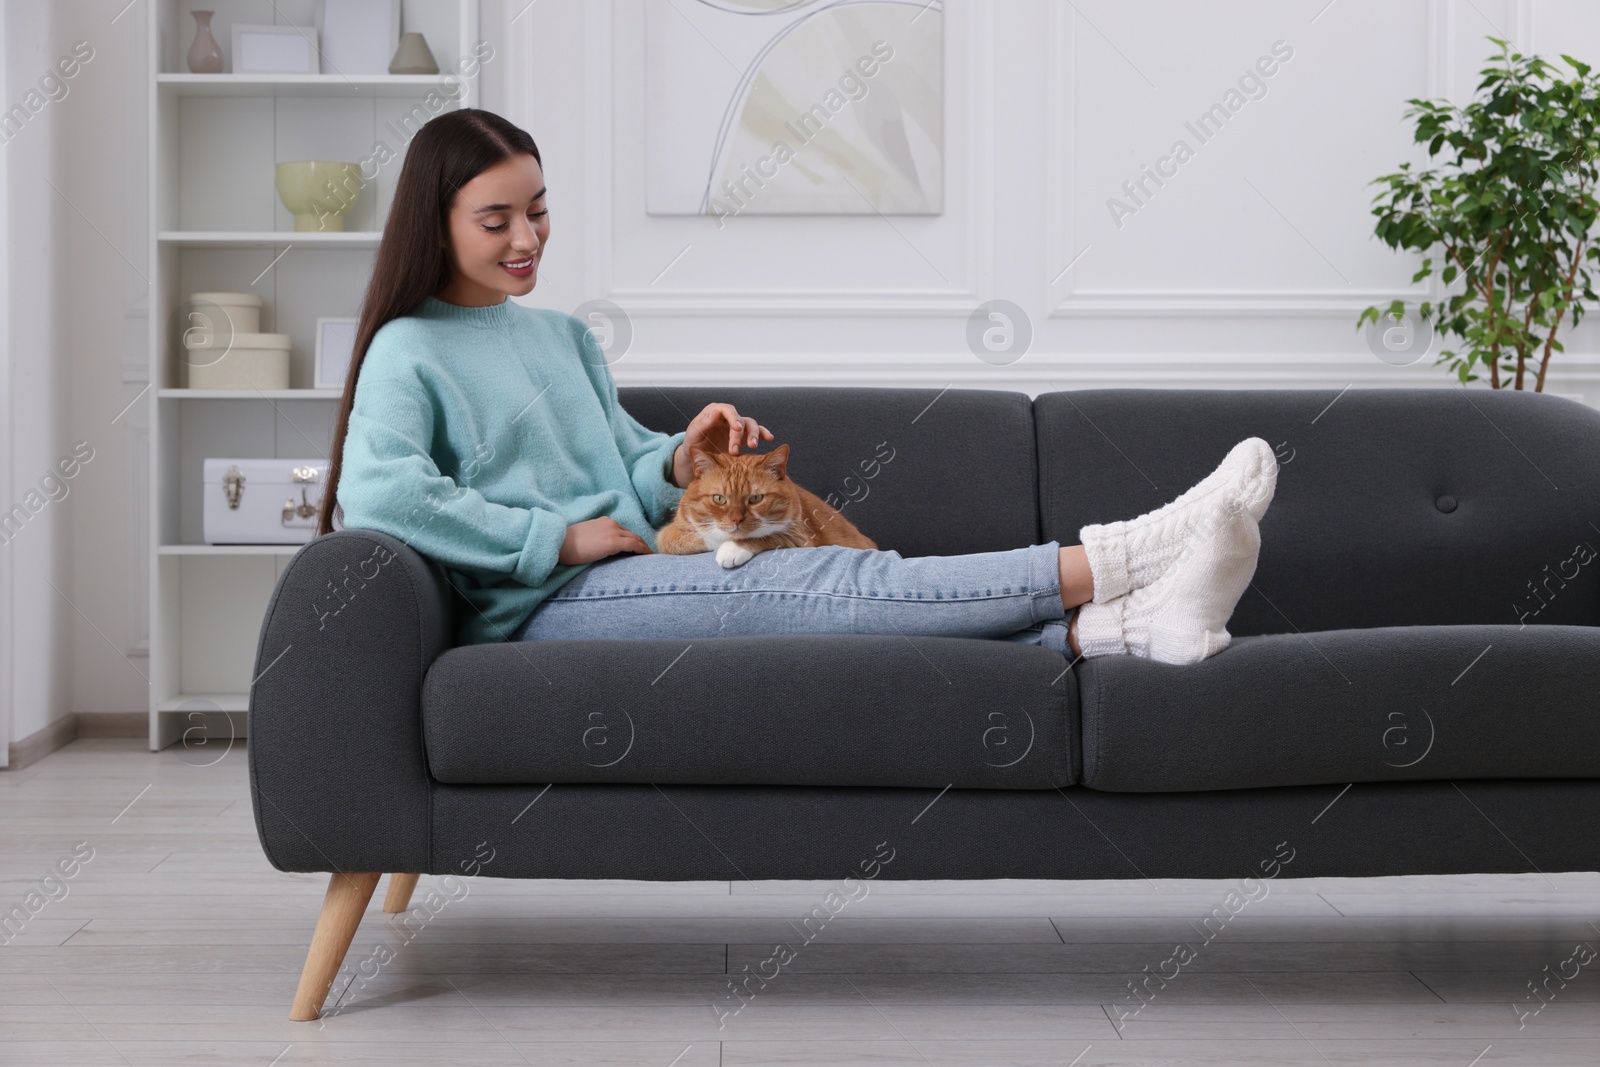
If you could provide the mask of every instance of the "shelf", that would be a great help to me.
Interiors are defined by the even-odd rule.
[[[377,248],[383,234],[379,231],[318,232],[284,231],[169,231],[160,231],[158,241],[162,244],[182,249],[215,248],[275,248],[286,245],[355,249]]]
[[[353,98],[387,98],[425,97],[430,91],[452,96],[460,92],[461,78],[446,72],[433,75],[248,74],[227,74],[162,73],[157,76],[158,89],[163,93],[179,96],[316,96],[347,95]]]
[[[289,400],[339,400],[344,390],[337,388],[311,389],[296,388],[259,390],[255,389],[214,389],[162,388],[157,391],[157,396],[162,399],[201,400],[215,399],[220,400],[248,399]]]
[[[305,546],[302,542],[294,544],[264,544],[260,545],[238,544],[172,544],[159,546],[158,553],[164,556],[292,556]]]
[[[252,682],[264,669],[291,670],[289,660],[256,663],[261,632],[280,578],[314,539],[308,530],[271,527],[304,539],[282,544],[205,544],[203,464],[206,457],[322,456],[335,431],[344,382],[318,388],[314,369],[318,319],[355,317],[364,299],[405,148],[428,117],[480,102],[485,39],[480,32],[480,0],[403,0],[405,29],[423,34],[444,72],[427,75],[352,74],[190,73],[184,60],[197,34],[191,7],[215,8],[221,48],[229,24],[276,21],[263,0],[225,0],[218,4],[157,0],[144,6],[143,91],[128,106],[145,112],[144,188],[150,313],[143,320],[149,386],[136,401],[148,415],[143,468],[148,474],[148,526],[141,539],[147,580],[149,745],[153,752],[189,739],[188,761],[204,763],[223,753],[229,736],[244,737]],[[247,291],[262,296],[261,329],[291,336],[290,376],[274,380],[301,388],[185,389],[183,337],[194,292]],[[362,160],[362,184],[340,231],[300,231],[276,194],[275,166],[289,160]],[[298,0],[275,18],[309,23],[314,2]],[[194,743],[210,739],[211,756]]]
[[[228,712],[248,712],[248,693],[198,693],[196,694],[181,694],[158,702],[156,708],[157,712],[183,712],[217,710]],[[191,702],[202,702],[212,704],[215,708],[193,707],[184,707]]]

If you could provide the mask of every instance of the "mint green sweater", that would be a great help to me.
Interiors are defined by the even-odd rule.
[[[568,525],[608,515],[656,548],[655,530],[669,522],[684,492],[671,483],[673,453],[686,434],[652,432],[623,410],[603,352],[582,320],[557,310],[524,307],[509,300],[487,307],[464,307],[429,297],[410,314],[388,322],[376,332],[360,369],[344,449],[337,495],[345,526],[393,534],[439,564],[472,607],[459,611],[458,645],[506,640],[544,599],[589,565],[557,562]]]

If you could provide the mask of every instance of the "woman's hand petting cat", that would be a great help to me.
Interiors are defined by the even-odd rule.
[[[687,430],[684,444],[687,448],[698,441],[712,452],[725,450],[731,454],[738,454],[741,444],[748,448],[755,448],[761,439],[773,440],[771,431],[759,425],[753,418],[741,417],[732,405],[724,403],[714,403],[707,406],[690,424]]]
[[[691,422],[686,431],[684,440],[675,452],[673,462],[673,484],[680,488],[686,488],[695,475],[689,457],[691,448],[697,445],[709,451],[738,454],[741,446],[754,449],[761,440],[774,440],[772,432],[752,418],[739,415],[732,404],[714,403],[706,406]]]
[[[577,564],[593,562],[621,552],[651,554],[652,550],[644,539],[609,516],[602,516],[568,526],[558,557],[558,562],[564,564]]]

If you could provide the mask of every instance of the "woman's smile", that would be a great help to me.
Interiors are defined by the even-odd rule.
[[[517,278],[525,278],[531,276],[540,254],[535,252],[534,254],[512,261],[501,261],[499,265],[508,273]]]

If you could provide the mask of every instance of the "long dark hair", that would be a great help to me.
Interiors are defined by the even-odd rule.
[[[385,323],[412,312],[426,297],[439,294],[452,280],[452,269],[447,251],[449,213],[459,188],[483,171],[517,154],[529,153],[542,165],[540,154],[532,136],[497,114],[476,108],[463,108],[441,114],[425,123],[409,143],[361,309],[353,353],[343,390],[317,523],[317,536],[332,532],[335,514],[342,527],[343,514],[336,501],[346,434],[360,368],[373,336]]]

